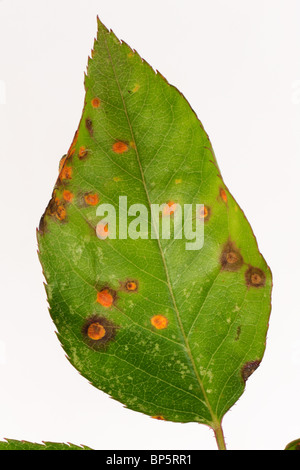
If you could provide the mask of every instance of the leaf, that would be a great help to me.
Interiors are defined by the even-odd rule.
[[[43,444],[31,443],[32,442],[14,440],[12,439],[7,439],[4,441],[0,441],[0,450],[14,450],[12,451],[19,450],[93,450],[86,446],[78,446],[73,444],[69,444],[49,442],[43,442]]]
[[[131,409],[161,419],[179,422],[199,422],[211,426],[222,441],[220,425],[223,416],[243,393],[246,380],[260,364],[264,351],[270,310],[271,272],[259,251],[249,223],[222,180],[210,141],[199,120],[184,97],[125,43],[121,41],[98,20],[98,32],[85,80],[86,95],[84,108],[78,129],[68,153],[61,160],[59,176],[50,202],[41,220],[38,235],[40,257],[47,283],[47,292],[52,316],[58,331],[58,336],[71,362],[91,383]],[[163,216],[173,219],[177,206],[183,208],[185,204],[205,204],[193,218],[204,221],[204,247],[199,250],[186,250],[186,239],[109,238],[111,223],[102,224],[96,209],[99,204],[112,204],[118,214],[119,196],[127,196],[128,207],[136,203],[143,204],[150,212],[150,204],[165,204],[167,211]],[[258,190],[253,182],[246,182],[250,192]],[[145,226],[150,230],[151,222],[148,218]]]
[[[293,441],[286,445],[285,450],[300,450],[300,439],[297,439]]]

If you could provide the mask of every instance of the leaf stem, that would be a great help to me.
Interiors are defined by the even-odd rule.
[[[219,450],[226,450],[226,446],[225,442],[224,435],[221,423],[214,428],[213,428],[215,436],[215,437],[218,447]]]

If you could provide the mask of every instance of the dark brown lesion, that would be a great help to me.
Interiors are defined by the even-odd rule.
[[[90,118],[86,118],[85,123],[86,128],[88,131],[91,137],[93,137],[94,132],[92,120]]]
[[[39,223],[38,231],[40,235],[44,235],[47,230],[47,226],[46,217],[46,211],[45,211],[42,216]]]
[[[39,227],[39,232],[42,236],[47,230],[47,216],[50,216],[52,218],[61,222],[65,222],[67,218],[66,201],[59,199],[56,195],[56,190],[54,190],[52,194],[52,198],[51,198],[45,211],[40,220]]]
[[[251,266],[250,265],[247,271],[246,270],[245,277],[246,285],[249,287],[253,287],[257,288],[265,286],[266,280],[266,276],[264,272],[259,268]]]
[[[87,318],[84,323],[81,330],[82,335],[85,342],[88,346],[96,350],[102,350],[106,349],[109,343],[114,340],[117,331],[119,327],[110,320],[103,316],[100,316],[95,314]]]
[[[238,326],[236,332],[235,342],[236,341],[238,341],[240,337],[241,331],[241,326]]]
[[[253,360],[255,361],[250,361],[244,364],[241,370],[241,375],[244,382],[244,384],[247,380],[259,366],[261,362],[260,360]]]
[[[127,292],[137,292],[139,288],[139,282],[135,279],[129,279],[125,281],[126,282],[120,281],[121,290],[123,290]]]
[[[221,265],[223,270],[228,271],[238,271],[244,263],[243,258],[235,243],[229,240],[225,245],[223,248],[220,259]]]

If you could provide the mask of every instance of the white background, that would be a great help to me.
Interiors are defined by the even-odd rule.
[[[49,199],[57,175],[59,159],[68,149],[80,119],[84,97],[83,76],[96,32],[96,15],[184,94],[201,120],[211,139],[225,182],[243,209],[255,232],[260,248],[274,274],[273,306],[264,359],[260,367],[248,381],[245,393],[224,418],[224,430],[228,449],[283,449],[290,440],[300,437],[299,402],[300,388],[299,241],[300,60],[300,2],[296,0],[150,0],[1,0],[0,5],[0,191],[1,213],[0,252],[1,261],[0,374],[0,436],[39,442],[43,440],[83,443],[97,449],[216,449],[213,433],[206,426],[195,424],[179,424],[157,421],[127,409],[90,385],[68,362],[54,332],[55,328],[48,313],[41,269],[38,261],[35,229]]]

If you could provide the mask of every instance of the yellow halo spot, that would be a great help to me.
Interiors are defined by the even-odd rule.
[[[139,84],[135,84],[134,88],[132,90],[133,93],[137,92],[140,88],[140,85]]]

